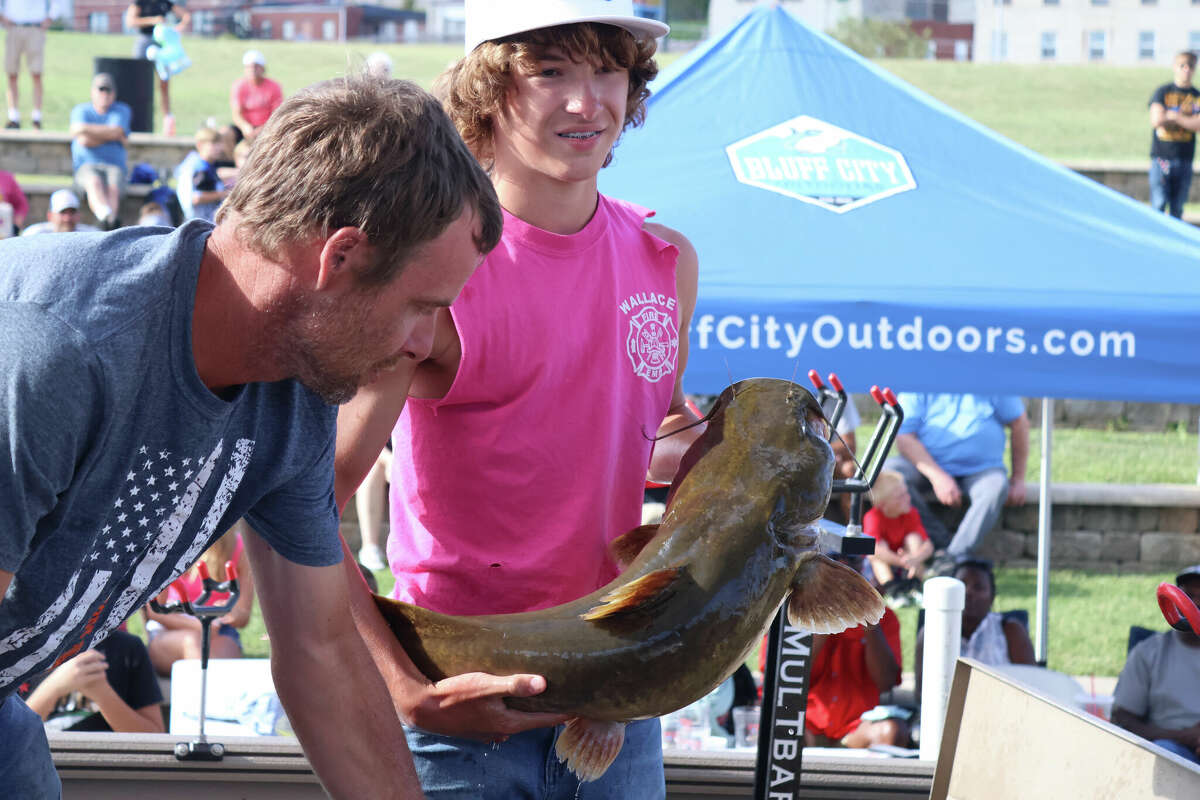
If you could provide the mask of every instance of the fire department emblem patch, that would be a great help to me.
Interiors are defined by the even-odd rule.
[[[667,313],[648,305],[630,319],[630,325],[627,341],[627,352],[636,374],[655,384],[664,376],[674,372],[677,361],[679,342],[675,320]]]

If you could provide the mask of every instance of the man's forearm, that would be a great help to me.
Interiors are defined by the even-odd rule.
[[[399,798],[413,800],[423,797],[398,716],[394,712],[385,686],[362,640],[350,626],[339,638],[310,640],[305,647],[290,647],[273,641],[272,668],[276,689],[308,759],[328,792],[335,798]]]
[[[1186,736],[1187,729],[1169,729],[1147,722],[1122,708],[1115,708],[1112,715],[1112,721],[1117,725],[1140,737],[1151,741],[1161,739],[1166,739],[1190,746]]]
[[[901,434],[896,437],[895,444],[897,451],[907,460],[914,465],[921,474],[932,482],[935,476],[942,474],[944,470],[936,463],[916,434],[909,434]]]

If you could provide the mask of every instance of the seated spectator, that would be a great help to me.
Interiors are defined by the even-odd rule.
[[[201,557],[213,580],[226,581],[225,562],[233,562],[237,571],[240,593],[236,604],[231,611],[213,622],[210,632],[210,658],[240,658],[242,654],[239,630],[245,627],[250,619],[254,601],[253,580],[244,550],[241,526],[245,523],[239,522],[212,545]],[[156,671],[164,677],[170,676],[172,666],[176,660],[200,658],[202,650],[202,625],[198,618],[182,613],[159,614],[146,605],[144,612],[147,618],[146,630],[149,637],[149,652]],[[187,600],[196,601],[204,590],[197,564],[175,582],[183,584]],[[160,604],[179,597],[173,584],[158,597]],[[210,603],[220,603],[228,596],[217,593],[210,599]]]
[[[903,476],[894,470],[884,470],[879,473],[871,492],[872,508],[864,515],[863,532],[876,539],[875,552],[868,559],[875,579],[885,594],[899,595],[917,588],[925,572],[925,561],[932,555],[933,547],[925,531],[919,515],[912,506],[909,490]]]
[[[899,619],[889,607],[878,625],[856,627],[838,634],[813,636],[808,704],[805,716],[805,746],[838,746],[862,748],[877,744],[907,746],[910,732],[906,721],[889,715],[880,719],[864,719],[863,715],[879,706],[880,693],[890,691],[901,682],[901,647]],[[844,561],[853,565],[862,560],[843,557]]]
[[[12,206],[12,230],[0,231],[0,238],[5,238],[15,234],[24,224],[28,214],[29,208],[27,199],[13,174],[0,169],[0,203],[7,203]]]
[[[1113,723],[1191,762],[1200,764],[1200,637],[1195,632],[1170,629],[1141,641],[1130,652],[1117,682],[1111,718]],[[1183,569],[1174,581],[1195,603],[1200,604],[1200,564]]]
[[[76,183],[85,190],[90,209],[105,230],[112,230],[120,225],[117,215],[127,172],[125,142],[130,131],[131,112],[128,105],[116,99],[116,87],[113,78],[106,73],[98,73],[91,82],[91,101],[76,105],[70,114],[70,133],[72,137],[72,157]]]
[[[47,722],[47,727],[76,731],[102,731],[160,733],[165,731],[161,705],[163,698],[145,646],[139,637],[116,629],[93,649],[87,650],[64,662],[21,692],[27,704]]]
[[[98,228],[79,222],[79,200],[76,194],[68,189],[60,189],[51,194],[48,208],[46,221],[35,223],[27,227],[20,235],[25,236],[49,233],[84,232],[94,232]]]
[[[177,194],[185,219],[203,219],[211,222],[215,220],[216,211],[230,191],[220,179],[215,165],[222,154],[222,144],[217,130],[203,126],[195,134],[196,149],[188,154],[178,168],[177,177]]]
[[[139,210],[139,216],[137,224],[144,226],[173,227],[169,211],[157,202],[150,201],[143,204]]]
[[[276,108],[282,103],[283,95],[281,86],[276,82],[266,77],[266,63],[265,56],[257,50],[247,50],[243,57],[244,76],[236,80],[231,87],[230,101],[234,124],[238,127],[245,139],[253,140]]]
[[[957,562],[971,557],[982,540],[993,528],[1004,504],[1024,503],[1029,424],[1021,399],[1015,396],[991,397],[976,395],[900,393],[899,401],[905,415],[895,442],[899,455],[888,460],[885,466],[902,473],[911,491],[911,498],[929,537],[939,549],[930,570],[935,575],[951,574]],[[929,494],[943,506],[958,507],[969,497],[969,505],[952,538],[940,518],[930,510]],[[1004,467],[1005,426],[1011,427],[1011,482]]]
[[[995,580],[991,563],[983,560],[965,560],[957,565],[952,576],[963,582],[965,589],[964,609],[962,615],[962,640],[960,654],[987,665],[1018,664],[1036,665],[1034,649],[1026,627],[1014,619],[1004,620],[1000,613],[991,611],[995,596]],[[925,628],[918,631],[915,647],[915,694],[920,697],[923,668],[923,651]]]
[[[244,140],[240,130],[235,126],[231,124],[215,127],[214,122],[211,118],[207,126],[216,128],[221,145],[221,155],[215,163],[218,176],[227,188],[231,188],[236,181],[237,173],[236,148]]]

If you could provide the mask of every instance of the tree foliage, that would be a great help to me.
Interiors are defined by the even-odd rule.
[[[891,22],[869,18],[858,18],[844,17],[830,33],[837,40],[867,58],[926,58],[929,38],[927,30],[923,36],[902,22]]]

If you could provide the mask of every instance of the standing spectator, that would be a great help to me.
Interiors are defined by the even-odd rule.
[[[133,47],[133,57],[140,59],[147,58],[147,50],[154,42],[154,27],[159,24],[167,24],[169,16],[173,11],[177,18],[174,29],[181,34],[189,23],[191,16],[187,8],[168,0],[135,0],[126,9],[124,16],[125,28],[137,28],[138,34]],[[159,91],[163,117],[163,133],[168,136],[175,136],[175,121],[171,111],[169,87],[169,80],[158,76]]]
[[[995,599],[995,579],[991,563],[984,560],[965,560],[956,566],[953,576],[964,584],[965,592],[961,629],[961,655],[977,660],[986,665],[1020,664],[1036,665],[1035,653],[1026,627],[1015,619],[1005,619],[1002,614],[991,610]],[[920,699],[923,670],[924,627],[917,634],[914,652],[915,696]]]
[[[219,177],[216,164],[223,155],[223,145],[218,131],[212,128],[204,127],[198,130],[195,136],[196,149],[189,153],[179,167],[176,184],[178,197],[185,219],[201,219],[213,221],[218,208],[230,191]]]
[[[22,692],[28,706],[53,727],[76,731],[100,731],[154,733],[164,732],[161,691],[145,645],[137,636],[116,629],[94,647],[62,663],[42,679],[31,682],[27,693]]]
[[[13,234],[23,226],[29,211],[28,200],[12,173],[0,169],[0,203],[8,203],[12,208],[12,216],[13,230],[0,233],[0,238],[4,238]]]
[[[1159,211],[1166,211],[1176,218],[1182,217],[1184,203],[1187,199],[1192,179],[1196,131],[1200,130],[1200,92],[1192,85],[1197,59],[1196,54],[1185,50],[1177,55],[1174,62],[1174,80],[1157,88],[1150,99],[1150,123],[1153,131],[1150,158],[1149,182],[1152,206]]]
[[[0,20],[6,30],[5,51],[5,67],[8,79],[7,89],[8,121],[5,127],[9,129],[20,129],[19,92],[18,81],[21,59],[23,55],[31,77],[33,102],[31,119],[34,129],[42,129],[43,84],[42,79],[46,33],[52,22],[65,14],[60,0],[3,0],[3,10]]]
[[[231,87],[230,101],[233,120],[245,139],[253,140],[276,108],[282,103],[283,95],[281,85],[266,76],[266,60],[264,55],[255,49],[244,52],[243,61],[244,75],[236,80]]]
[[[21,235],[26,236],[50,233],[81,232],[93,232],[97,230],[94,226],[79,223],[79,200],[76,194],[68,189],[60,189],[51,194],[46,221],[35,223],[26,228]]]
[[[645,479],[667,484],[676,475],[683,452],[704,431],[701,424],[652,443],[653,434],[679,431],[697,419],[685,397],[686,333],[695,302],[698,266],[695,250],[682,234],[650,219],[650,210],[598,194],[598,177],[622,131],[641,120],[654,65],[655,39],[667,26],[634,15],[631,1],[606,3],[603,23],[591,22],[597,2],[467,0],[468,51],[442,78],[448,108],[463,137],[489,171],[505,212],[503,237],[449,310],[438,310],[432,347],[423,358],[399,363],[339,412],[337,484],[339,506],[349,499],[393,432],[392,510],[388,549],[397,597],[450,615],[532,611],[575,599],[607,583],[620,572],[607,549],[611,540],[640,524]],[[554,752],[564,715],[515,712],[502,703],[503,696],[536,694],[546,687],[542,676],[469,673],[431,683],[414,668],[389,632],[381,631],[378,663],[390,681],[424,789],[432,796],[462,796],[454,787],[488,785],[471,797],[572,796],[579,783]],[[664,791],[660,722],[649,718],[628,724],[614,765],[582,793],[599,797],[662,798]],[[360,586],[353,599],[356,619],[375,640],[377,614]],[[265,153],[255,143],[251,165]],[[448,459],[443,454],[463,452],[472,457]],[[612,301],[577,302],[603,296]]]
[[[937,552],[930,570],[935,574],[950,574],[958,560],[967,559],[995,524],[1004,503],[1015,504],[1024,503],[1029,425],[1021,398],[1013,396],[988,397],[976,395],[901,393],[898,398],[905,415],[895,442],[899,455],[889,460],[886,466],[901,473],[909,486],[912,501],[931,540],[945,552]],[[968,507],[952,538],[943,522],[931,511],[927,496],[931,492],[937,503],[950,507],[962,506],[964,495],[970,500]],[[1004,467],[1005,426],[1011,428],[1011,482]]]
[[[1139,642],[1130,652],[1115,689],[1112,719],[1114,723],[1191,762],[1200,764],[1200,639],[1195,632],[1170,629]],[[1177,576],[1175,582],[1194,602],[1200,605],[1200,564],[1184,568]]]
[[[124,143],[130,131],[131,112],[128,105],[116,99],[116,87],[113,79],[108,73],[98,73],[92,80],[90,102],[78,104],[71,112],[72,157],[76,183],[85,190],[90,209],[105,230],[112,230],[120,225],[117,215],[126,177],[126,151]]]

